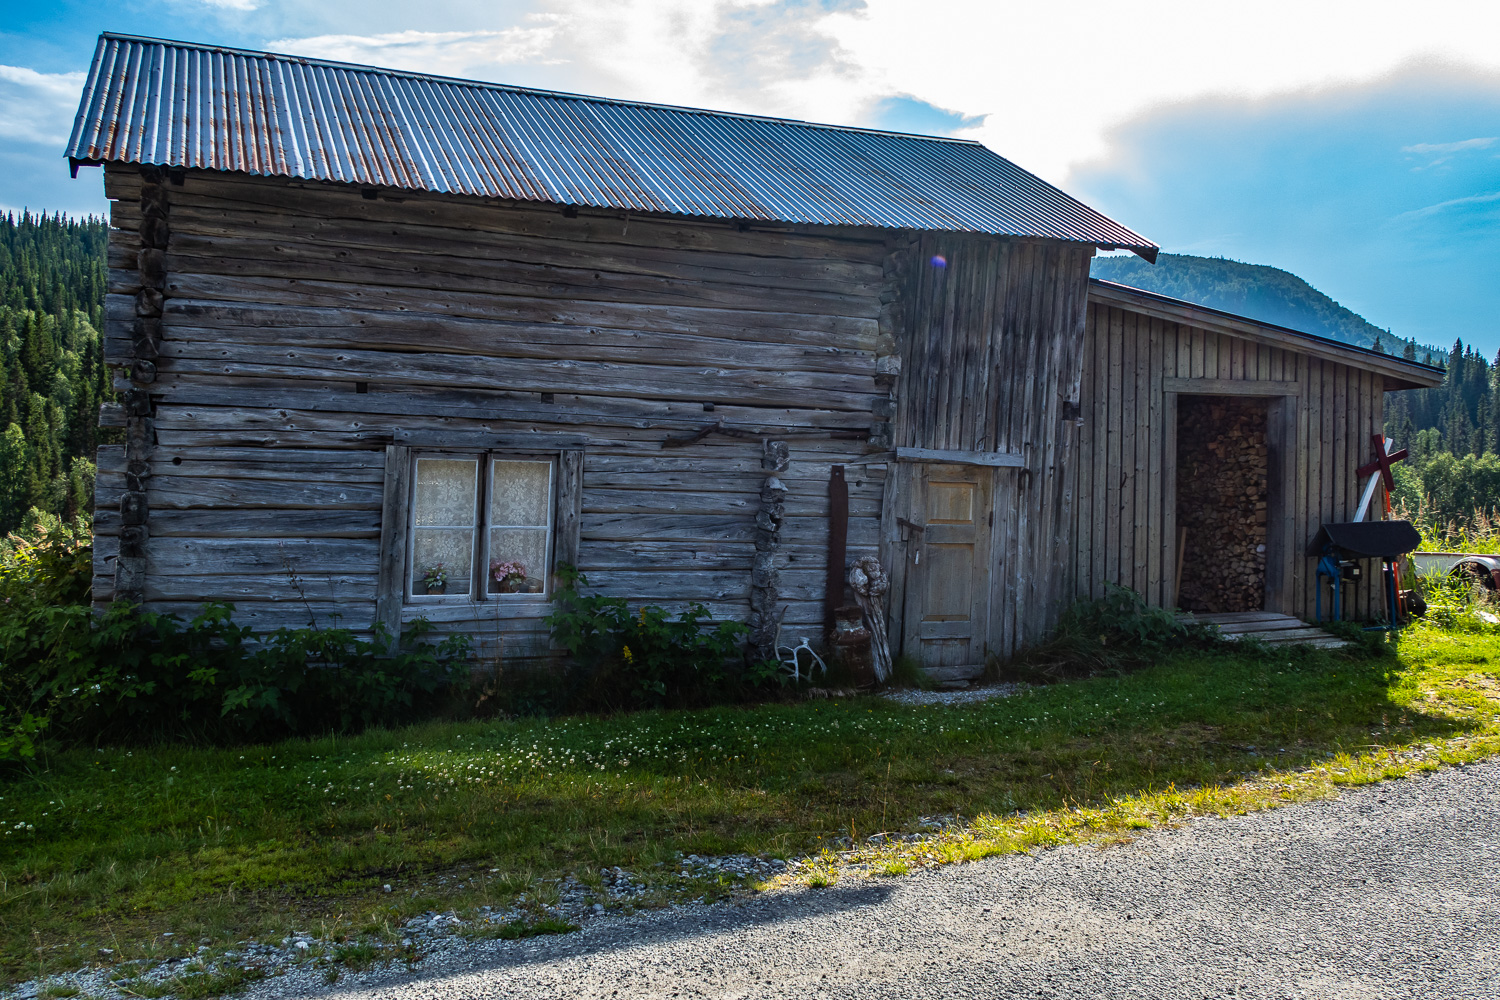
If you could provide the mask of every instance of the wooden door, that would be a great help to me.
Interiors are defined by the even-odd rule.
[[[924,465],[914,471],[908,534],[903,652],[918,659],[933,679],[943,681],[975,678],[984,670],[990,581],[989,563],[994,470],[984,466]]]

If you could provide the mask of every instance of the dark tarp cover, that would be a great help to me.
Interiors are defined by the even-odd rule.
[[[1348,523],[1324,524],[1308,548],[1308,555],[1319,556],[1330,544],[1345,557],[1390,559],[1419,548],[1422,541],[1418,532],[1409,521],[1370,521]]]

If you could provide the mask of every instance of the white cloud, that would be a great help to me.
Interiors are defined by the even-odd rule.
[[[1419,143],[1402,147],[1403,152],[1426,154],[1449,154],[1474,150],[1486,149],[1500,141],[1500,137],[1480,137],[1455,142],[1443,143]]]
[[[834,38],[821,29],[841,0],[539,0],[543,10],[523,16],[520,24],[495,30],[411,31],[365,35],[331,35],[277,39],[266,48],[302,55],[662,103],[855,124],[893,90],[882,83],[882,73],[847,61]]]
[[[23,67],[0,65],[0,138],[16,141],[56,145],[59,156],[71,130],[86,74],[80,72],[49,74]]]
[[[1266,0],[1254,5],[1203,4],[1200,0],[1160,0],[1146,8],[1107,0],[1078,0],[1066,5],[1003,0],[533,0],[535,12],[504,27],[475,14],[452,30],[284,39],[274,46],[306,54],[619,97],[849,124],[870,124],[882,99],[901,94],[981,122],[961,131],[1058,184],[1066,181],[1073,166],[1109,154],[1109,129],[1150,109],[1216,94],[1252,98],[1375,79],[1419,57],[1483,67],[1500,66],[1500,53],[1489,41],[1500,34],[1500,5],[1469,0],[1429,0],[1419,10],[1404,0],[1368,0],[1355,18],[1340,0]]]
[[[988,114],[983,126],[965,133],[1057,183],[1067,178],[1071,165],[1105,155],[1109,128],[1152,108],[1211,95],[1261,97],[1341,82],[1369,81],[1421,56],[1480,66],[1500,66],[1500,54],[1490,42],[1500,31],[1500,5],[1469,0],[1430,0],[1419,7],[1394,0],[1367,0],[1352,17],[1349,5],[1335,0],[1263,0],[1255,4],[1206,4],[1198,0],[1160,0],[1144,7],[1111,0],[1076,0],[1064,6],[1017,0],[868,0],[864,10],[833,13],[823,25],[853,63],[879,68],[898,89],[940,106],[972,115]]]
[[[1154,109],[1207,97],[1257,98],[1375,80],[1418,58],[1482,68],[1500,66],[1500,4],[1478,0],[1366,0],[1354,18],[1345,0],[1265,0],[1253,5],[1204,4],[1201,0],[1160,0],[1146,7],[1109,0],[1076,0],[1066,5],[1005,0],[523,0],[531,13],[517,17],[512,6],[436,3],[431,10],[364,0],[371,33],[283,37],[266,47],[313,56],[626,98],[849,124],[872,124],[882,100],[900,94],[979,122],[957,134],[976,139],[1055,183],[1066,183],[1074,166],[1110,155],[1110,129]],[[349,23],[350,0],[335,0],[326,23]],[[249,6],[265,0],[198,0],[223,6]]]
[[[621,0],[602,4],[594,0],[552,0],[550,5],[568,18],[567,53],[578,74],[613,94],[643,100],[840,123],[857,123],[878,100],[893,93],[880,70],[852,60],[826,26],[845,3],[810,0]]]
[[[259,0],[196,0],[203,5],[215,8],[245,12],[250,12],[260,8]]]
[[[269,50],[311,57],[453,76],[473,75],[489,67],[521,63],[545,62],[563,19],[549,15],[532,15],[532,25],[493,30],[432,32],[412,30],[374,35],[329,35],[275,40],[266,45]]]
[[[1500,191],[1451,199],[1432,205],[1399,214],[1393,218],[1392,222],[1397,222],[1427,218],[1454,209],[1494,203],[1500,200]]]

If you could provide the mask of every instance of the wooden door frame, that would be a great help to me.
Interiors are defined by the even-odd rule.
[[[1291,614],[1291,584],[1294,572],[1293,515],[1297,415],[1299,398],[1297,383],[1280,382],[1174,379],[1172,387],[1164,392],[1165,437],[1164,452],[1166,473],[1163,478],[1164,540],[1165,544],[1162,606],[1171,608],[1177,589],[1177,465],[1178,395],[1210,396],[1248,396],[1268,399],[1267,416],[1268,487],[1266,537],[1267,554],[1264,609],[1268,612]]]
[[[994,579],[993,564],[996,523],[995,508],[998,473],[1005,470],[988,463],[962,461],[918,460],[901,463],[904,498],[893,506],[898,530],[893,533],[892,596],[899,594],[899,602],[893,599],[888,616],[888,637],[893,655],[906,655],[908,642],[921,642],[920,628],[914,637],[909,615],[916,610],[910,602],[922,600],[922,595],[913,593],[913,583],[920,591],[922,576],[910,570],[911,546],[921,547],[926,541],[929,518],[927,486],[932,470],[949,468],[974,477],[974,483],[989,502],[975,506],[976,543],[982,538],[989,548],[984,559],[976,563],[976,571],[983,565],[983,599],[973,598],[974,605],[982,609],[983,621],[975,623],[973,643],[977,645],[981,663],[986,661],[991,650],[991,628],[995,610],[993,605]]]

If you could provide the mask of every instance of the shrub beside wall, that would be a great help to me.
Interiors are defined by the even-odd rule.
[[[283,629],[261,637],[232,621],[232,604],[209,604],[189,623],[119,603],[96,615],[88,601],[92,564],[88,525],[36,514],[0,555],[0,761],[31,757],[41,736],[66,734],[72,740],[125,739],[139,736],[247,740],[348,730],[409,720],[436,706],[443,693],[464,675],[468,637],[454,636],[434,645],[423,641],[428,625],[421,621],[397,639],[381,631],[368,641],[345,629]]]
[[[452,706],[450,695],[468,677],[469,640],[462,634],[431,644],[426,621],[419,621],[397,638],[378,630],[371,640],[341,628],[284,629],[260,635],[234,622],[232,604],[207,604],[191,622],[118,603],[97,614],[89,604],[92,563],[89,526],[34,512],[26,526],[0,549],[0,761],[29,758],[46,736],[88,741],[169,738],[242,742],[402,723]],[[623,599],[585,594],[586,578],[564,565],[549,624],[558,647],[570,655],[565,670],[500,671],[477,693],[478,710],[529,713],[689,706],[750,698],[780,686],[782,673],[766,667],[739,669],[746,626],[737,622],[714,622],[701,604],[674,617],[658,606],[630,609]]]

